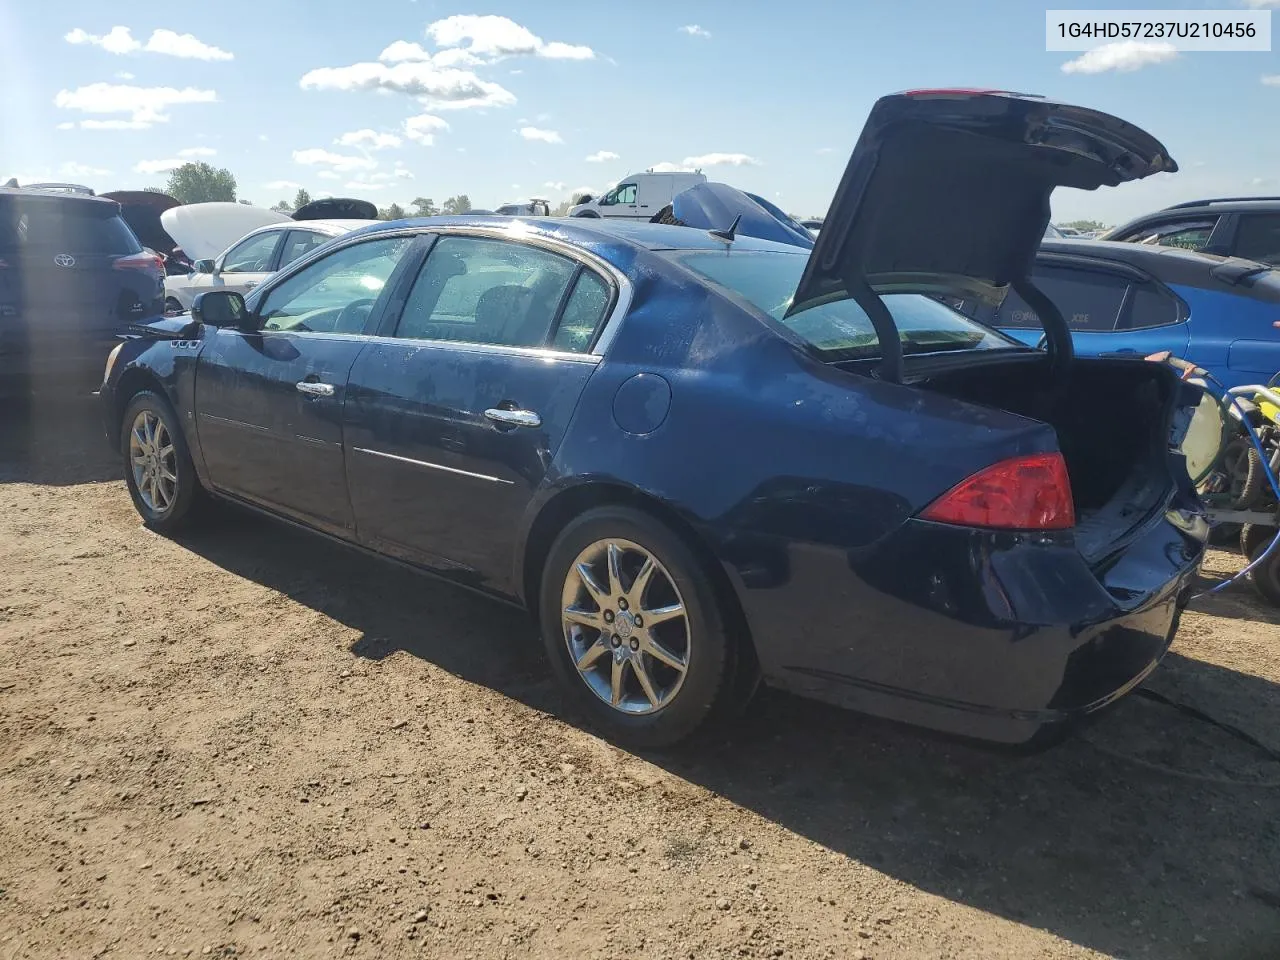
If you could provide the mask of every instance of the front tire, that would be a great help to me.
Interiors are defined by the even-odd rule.
[[[725,629],[727,619],[706,570],[682,537],[645,513],[621,507],[601,507],[586,512],[569,523],[551,547],[543,571],[539,605],[541,630],[547,654],[558,679],[578,710],[609,738],[636,747],[663,747],[686,738],[716,716],[727,713],[742,692],[732,680],[738,660],[737,648]]]
[[[149,527],[166,533],[179,527],[186,521],[199,494],[199,481],[186,443],[178,424],[178,418],[169,402],[160,394],[147,390],[132,397],[123,414],[120,435],[126,483],[136,510]]]
[[[165,316],[176,316],[186,312],[180,301],[173,297],[167,297],[164,303],[164,312]]]

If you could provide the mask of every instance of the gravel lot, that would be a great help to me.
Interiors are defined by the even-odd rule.
[[[732,738],[644,757],[621,751],[559,718],[560,706],[529,625],[519,613],[234,510],[176,541],[141,527],[89,410],[50,410],[25,436],[4,441],[0,478],[0,959],[177,956],[656,958],[1268,958],[1280,958],[1280,765],[1212,726],[1149,700],[1132,698],[1081,736],[1045,754],[1023,757],[972,748],[767,692]],[[1280,618],[1244,587],[1195,605],[1152,687],[1280,746]],[[1239,558],[1213,554],[1208,573],[1233,570]]]

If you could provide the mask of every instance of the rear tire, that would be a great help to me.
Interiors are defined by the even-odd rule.
[[[707,571],[681,536],[643,512],[612,505],[590,510],[570,522],[550,548],[542,573],[539,610],[541,631],[547,654],[557,678],[575,708],[608,738],[633,747],[662,747],[686,738],[713,720],[729,713],[735,701],[754,692],[754,685],[735,682],[740,651],[726,629],[727,618]]]
[[[199,480],[176,414],[166,398],[154,391],[145,390],[134,395],[126,406],[121,422],[120,441],[126,483],[136,510],[148,526],[162,533],[167,533],[183,525],[202,496]]]
[[[1272,605],[1280,607],[1280,546],[1277,547],[1268,558],[1248,575],[1250,580],[1261,595]],[[1275,527],[1253,524],[1245,524],[1241,532],[1241,550],[1250,563],[1265,550],[1280,531]]]
[[[185,310],[180,301],[172,297],[167,297],[164,303],[164,314],[167,316],[173,316],[183,314]]]

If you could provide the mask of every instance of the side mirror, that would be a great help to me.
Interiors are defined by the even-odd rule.
[[[250,317],[243,296],[237,292],[222,290],[212,290],[196,295],[190,313],[194,321],[216,327],[240,329],[245,330],[250,329]]]
[[[216,272],[216,264],[214,259],[201,259],[194,262],[194,268],[196,273],[205,274],[212,274]]]

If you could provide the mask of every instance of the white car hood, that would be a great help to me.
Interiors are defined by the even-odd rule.
[[[274,211],[243,204],[227,202],[210,202],[178,206],[165,211],[160,218],[164,230],[176,241],[190,260],[215,259],[241,237],[254,230],[271,224],[291,221],[290,216]]]

